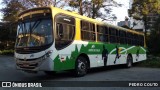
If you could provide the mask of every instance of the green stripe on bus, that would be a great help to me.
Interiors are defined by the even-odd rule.
[[[131,53],[132,54],[136,54],[138,49],[139,49],[139,54],[146,54],[145,50],[144,52],[145,49],[138,46],[121,45],[117,44],[106,44],[93,42],[89,42],[88,45],[84,45],[82,44],[79,52],[76,44],[75,49],[76,50],[72,52],[71,55],[67,56],[65,61],[61,62],[59,55],[57,55],[57,56],[54,60],[54,70],[57,71],[65,70],[74,69],[75,67],[75,61],[80,54],[83,53],[87,54],[88,55],[93,55],[102,54],[103,48],[103,44],[107,50],[108,50],[109,54],[116,54],[116,45],[118,48],[122,48],[122,51],[121,49],[120,54],[127,54]]]

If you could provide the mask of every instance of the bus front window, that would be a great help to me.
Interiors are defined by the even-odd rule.
[[[50,19],[38,19],[40,20],[36,20],[20,22],[18,26],[18,31],[17,29],[18,33],[17,36],[16,47],[31,47],[42,46],[47,45],[53,42],[52,24],[52,20]]]

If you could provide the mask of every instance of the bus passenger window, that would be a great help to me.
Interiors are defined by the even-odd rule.
[[[58,49],[59,50],[64,48],[71,44],[73,42],[75,34],[75,21],[73,17],[71,17],[63,15],[57,15],[56,18],[56,28],[55,32],[56,30],[55,41],[56,39],[55,44],[56,49]]]
[[[116,35],[118,34],[116,29],[115,28],[111,28],[109,29],[110,37],[110,43],[118,43],[118,37]]]
[[[108,27],[104,26],[97,26],[97,37],[98,41],[103,42],[108,42]]]
[[[61,23],[57,23],[56,27],[57,25],[57,32],[56,30],[57,36],[58,40],[59,39],[63,38],[63,25]]]
[[[84,30],[89,30],[89,24],[90,23],[86,22],[81,21],[81,29]]]
[[[140,38],[140,45],[143,46],[144,46],[144,36],[141,35]]]
[[[86,21],[83,21],[82,19],[81,24],[81,39],[87,41],[95,41],[96,40],[95,31],[95,24],[90,23]]]

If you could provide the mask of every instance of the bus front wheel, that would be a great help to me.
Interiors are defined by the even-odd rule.
[[[87,73],[87,61],[85,57],[79,56],[81,57],[77,57],[79,58],[76,60],[75,72],[76,76],[80,77],[86,75]]]
[[[130,55],[127,56],[127,60],[126,67],[128,68],[132,67],[132,56]]]

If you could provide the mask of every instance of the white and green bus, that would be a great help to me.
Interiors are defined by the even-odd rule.
[[[144,34],[131,30],[122,28],[122,27],[115,26],[86,17],[70,11],[66,11],[58,8],[52,7],[47,7],[35,8],[22,12],[19,16],[17,32],[17,37],[15,47],[15,54],[16,66],[18,70],[22,70],[28,72],[34,72],[43,71],[48,74],[55,72],[67,70],[74,70],[77,76],[84,76],[90,68],[107,66],[121,64],[126,64],[127,67],[131,67],[133,63],[141,61],[146,59],[146,48]]]

